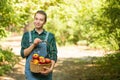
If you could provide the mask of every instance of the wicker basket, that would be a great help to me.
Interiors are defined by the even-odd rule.
[[[30,68],[31,72],[35,73],[39,73],[40,71],[44,71],[44,68],[42,67],[46,67],[50,68],[51,67],[51,63],[45,64],[34,64],[31,60],[30,62]]]

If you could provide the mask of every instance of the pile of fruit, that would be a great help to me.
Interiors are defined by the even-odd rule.
[[[40,54],[34,53],[32,57],[32,60],[30,60],[34,63],[32,64],[47,64],[51,63],[51,60],[49,58],[45,58],[45,57],[38,55]]]
[[[38,53],[34,53],[32,57],[32,60],[30,62],[30,68],[31,72],[38,73],[41,71],[44,71],[44,67],[50,68],[51,66],[51,60],[48,58],[46,58],[37,54]]]

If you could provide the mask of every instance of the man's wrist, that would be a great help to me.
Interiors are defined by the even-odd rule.
[[[35,48],[36,44],[35,43],[32,44]]]

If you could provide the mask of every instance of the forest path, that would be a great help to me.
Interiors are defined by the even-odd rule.
[[[65,46],[61,47],[58,47],[58,61],[55,66],[53,79],[56,80],[56,79],[59,80],[67,80],[67,79],[71,80],[74,78],[74,79],[74,80],[81,80],[79,79],[78,78],[80,77],[76,78],[76,79],[74,77],[78,75],[80,74],[75,75],[74,73],[72,76],[73,78],[72,78],[70,77],[66,77],[69,76],[68,73],[66,73],[64,72],[66,67],[69,67],[69,65],[73,65],[73,67],[77,66],[81,66],[79,65],[77,65],[73,63],[75,59],[88,59],[88,57],[97,57],[104,56],[104,50],[95,50],[88,48],[90,47],[84,46]],[[3,48],[9,47],[12,48],[14,53],[19,56],[20,60],[20,62],[14,66],[13,71],[10,71],[12,72],[8,75],[4,76],[0,76],[0,80],[23,80],[25,79],[24,74],[25,59],[22,59],[20,56],[20,50],[21,38],[23,37],[19,36],[12,36],[7,38],[6,37],[5,41],[0,42],[0,46],[1,44]],[[63,70],[64,74],[61,72],[60,73],[60,69]],[[70,63],[66,64],[67,60]],[[62,75],[65,78],[61,78]],[[67,71],[69,71],[68,69]],[[61,66],[62,65],[64,66]]]

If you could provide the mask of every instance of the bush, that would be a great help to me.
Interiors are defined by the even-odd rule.
[[[16,55],[12,52],[12,49],[8,48],[4,50],[0,47],[0,75],[3,75],[9,72],[18,61],[18,59]]]

